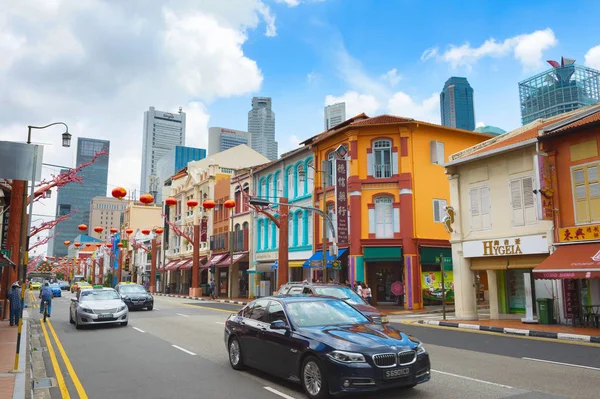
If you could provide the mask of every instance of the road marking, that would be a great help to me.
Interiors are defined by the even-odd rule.
[[[196,354],[190,351],[176,345],[172,345],[172,347],[173,347],[180,350],[193,356],[197,355]]]
[[[266,387],[262,387],[266,390],[277,395],[286,399],[295,399],[293,397],[279,391],[271,387],[265,386]]]
[[[214,322],[217,324],[223,325],[226,323],[222,322]]]
[[[155,307],[152,309],[157,310],[161,310],[159,308],[155,308]]]
[[[540,362],[558,365],[573,367],[586,369],[600,371],[600,368],[599,368],[588,366],[574,364],[559,362],[552,361],[540,359],[530,358],[526,357],[522,357],[523,360],[526,360]]]
[[[178,313],[175,314],[185,317],[191,317],[189,315]]]
[[[40,323],[50,357],[52,366],[53,366],[56,376],[57,381],[61,395],[62,399],[70,399],[70,397],[62,372],[60,368],[51,342],[46,329],[44,322]]]
[[[68,357],[50,321],[48,319],[48,324],[64,363],[76,389],[80,399],[89,399]]]
[[[132,328],[142,333],[145,333],[145,331],[136,327],[134,327]]]
[[[187,304],[183,303],[180,305],[191,307],[197,309],[206,309],[216,311],[223,312],[231,314],[237,313],[237,311],[235,310],[230,310],[215,308],[207,306],[202,306]]]
[[[506,385],[483,380],[477,379],[470,377],[455,374],[441,371],[437,370],[430,370],[433,372],[437,373],[454,377],[460,378],[471,381],[476,382],[482,383],[499,387],[504,388],[513,389],[513,387]]]

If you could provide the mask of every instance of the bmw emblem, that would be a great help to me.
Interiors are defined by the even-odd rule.
[[[397,347],[393,346],[391,346],[392,351],[393,350],[397,350]]]

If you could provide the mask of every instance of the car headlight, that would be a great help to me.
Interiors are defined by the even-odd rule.
[[[127,307],[125,306],[121,306],[120,308],[119,306],[118,312],[124,311]]]
[[[336,361],[344,363],[364,363],[365,359],[363,355],[359,353],[340,351],[336,350],[327,354],[327,356]]]
[[[80,310],[85,313],[90,313],[90,314],[94,312],[91,309],[83,307],[81,307]]]
[[[421,342],[417,347],[416,349],[417,355],[423,354],[427,353],[427,351],[424,346],[423,346]]]
[[[381,322],[382,324],[389,323],[389,319],[387,315],[384,315],[380,317]]]

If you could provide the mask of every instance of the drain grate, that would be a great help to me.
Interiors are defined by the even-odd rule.
[[[40,378],[38,379],[34,379],[33,382],[33,389],[50,388],[57,386],[56,381],[54,378]]]
[[[32,352],[45,352],[47,351],[47,347],[33,347],[32,350]]]

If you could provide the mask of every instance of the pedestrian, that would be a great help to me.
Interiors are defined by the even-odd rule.
[[[345,281],[345,285],[349,288],[353,288],[352,287],[350,283],[349,280],[346,279]]]
[[[209,287],[210,298],[213,299],[215,299],[215,282],[214,278],[212,279],[211,279]]]
[[[363,297],[363,288],[362,283],[358,282],[357,284],[357,288],[356,290],[357,294],[361,297]]]
[[[11,287],[11,288],[7,293],[7,298],[10,302],[10,326],[18,326],[19,323],[21,299],[20,286],[18,282],[14,282]]]
[[[41,315],[44,311],[44,301],[48,301],[47,317],[51,317],[52,304],[53,292],[51,288],[49,287],[49,283],[45,282],[43,286],[41,287],[40,291],[39,298],[41,298],[40,309],[40,313]]]
[[[399,294],[397,297],[397,305],[400,306],[404,307],[404,294],[405,292],[404,283],[402,280],[401,283],[399,287]]]
[[[372,293],[371,289],[369,285],[365,283],[364,286],[363,293],[363,297],[366,301],[367,303],[371,305],[372,303]]]

